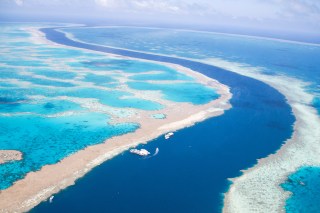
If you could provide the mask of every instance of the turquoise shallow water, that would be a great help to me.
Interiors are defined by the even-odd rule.
[[[27,70],[36,74],[51,78],[62,79],[66,79],[70,80],[75,78],[78,75],[75,73],[66,71],[56,70],[49,70],[48,68],[44,69],[34,69],[34,68],[30,70]]]
[[[0,113],[34,113],[44,115],[50,114],[54,114],[67,111],[78,111],[83,110],[79,105],[69,101],[61,100],[55,100],[47,101],[43,100],[41,101],[37,101],[26,103],[21,102],[5,103],[0,104]]]
[[[0,149],[12,149],[21,151],[23,154],[23,160],[0,165],[0,189],[4,189],[8,187],[15,181],[21,178],[30,171],[34,171],[39,170],[42,166],[55,163],[67,156],[90,145],[100,143],[110,137],[131,132],[137,129],[139,125],[131,123],[115,125],[107,125],[108,117],[104,115],[95,113],[84,113],[76,115],[51,118],[46,118],[34,116],[21,116],[1,117],[0,122]]]
[[[135,60],[121,59],[104,59],[102,60],[93,60],[91,61],[85,60],[78,62],[74,62],[70,63],[69,62],[70,66],[77,67],[81,67],[89,68],[93,69],[97,71],[108,71],[119,70],[123,71],[127,73],[138,73],[154,71],[162,71],[167,73],[174,74],[178,72],[169,67],[154,63]]]
[[[155,74],[145,74],[135,75],[131,77],[130,78],[130,79],[135,80],[140,80],[138,81],[147,80],[173,80],[171,79],[178,80],[194,80],[190,77],[179,73],[169,73],[161,72],[163,73]]]
[[[320,206],[320,196],[319,192],[320,188],[320,167],[302,167],[295,173],[289,176],[287,181],[281,185],[286,191],[291,191],[292,195],[287,201],[286,212],[291,213],[314,213],[319,212]]]
[[[9,187],[16,181],[24,177],[28,172],[40,170],[42,166],[56,163],[67,156],[88,146],[100,143],[111,137],[132,132],[139,128],[139,123],[125,123],[111,124],[113,116],[124,116],[137,109],[157,112],[165,107],[155,101],[135,97],[135,92],[143,92],[143,90],[125,91],[127,79],[135,83],[134,75],[142,74],[136,77],[140,79],[145,75],[161,72],[159,76],[154,75],[151,80],[166,80],[171,81],[182,80],[193,83],[189,85],[183,85],[184,89],[189,90],[196,85],[199,92],[206,92],[210,89],[194,82],[194,79],[182,74],[167,66],[150,62],[117,58],[87,51],[34,43],[30,40],[31,35],[19,27],[36,26],[31,24],[0,24],[0,149],[14,149],[23,153],[23,160],[15,161],[0,165],[0,189],[5,189]],[[103,112],[90,108],[82,106],[81,103],[88,103],[89,99],[94,100],[107,108]],[[197,104],[198,100],[191,100],[188,95],[180,93],[185,102],[190,102]],[[167,97],[174,97],[174,94],[168,94],[166,88],[157,88]],[[214,94],[205,100],[210,101],[217,98],[215,91],[209,90]],[[108,109],[108,107],[119,110],[120,114]],[[150,87],[145,87],[145,90],[154,89]],[[132,80],[125,75],[132,75]]]
[[[85,76],[84,81],[93,82],[94,82],[95,85],[100,86],[104,86],[110,88],[110,87],[113,88],[119,85],[117,80],[114,78],[110,76],[100,75],[92,74],[90,73]]]
[[[67,96],[72,97],[89,98],[93,98],[97,99],[103,104],[108,106],[124,108],[134,108],[146,110],[158,110],[163,108],[163,106],[162,105],[155,102],[137,98],[134,98],[132,93],[120,91],[112,90],[106,91],[98,89],[88,88],[81,88],[77,89],[76,87],[76,89],[61,91],[58,93],[51,93],[52,96]]]
[[[129,81],[128,86],[134,89],[141,90],[158,90],[162,91],[163,94],[165,99],[177,102],[187,102],[192,103],[198,105],[205,104],[219,97],[219,95],[215,93],[216,92],[212,89],[199,84],[189,83],[164,84],[160,84],[140,82],[130,82]]]

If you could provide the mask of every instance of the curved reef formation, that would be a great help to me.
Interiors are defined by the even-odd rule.
[[[275,88],[283,94],[292,108],[293,113],[296,119],[294,126],[294,133],[276,153],[271,155],[266,158],[260,159],[256,165],[250,169],[244,170],[242,175],[236,178],[230,179],[232,183],[229,190],[225,195],[225,203],[223,212],[279,212],[284,211],[285,202],[291,194],[287,191],[285,191],[279,186],[286,180],[288,176],[304,166],[320,166],[320,151],[318,148],[320,145],[320,119],[316,109],[310,106],[314,97],[304,90],[307,85],[303,82],[293,78],[282,76],[267,76],[262,74],[257,71],[258,68],[251,68],[241,64],[219,60],[207,61],[207,63],[214,64],[234,72],[254,78],[264,82]]]

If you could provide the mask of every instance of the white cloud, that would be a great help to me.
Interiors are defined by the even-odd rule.
[[[23,4],[23,0],[15,0],[15,2],[18,6],[22,6]]]
[[[179,11],[179,7],[177,3],[178,2],[171,2],[167,0],[94,0],[96,5],[97,5],[104,8],[115,8],[133,12],[138,11],[151,11],[156,12],[154,11],[161,12],[168,12]]]
[[[180,8],[178,4],[172,4],[171,2],[162,0],[136,0],[138,1],[133,1],[133,7],[134,5],[136,9],[149,10],[157,10],[161,12],[176,12],[180,10]]]
[[[119,0],[118,1],[116,0],[95,0],[95,3],[100,6],[108,8],[110,8],[119,7],[117,6],[121,4],[120,3]]]
[[[12,13],[16,10],[19,13],[23,12],[36,15],[46,10],[52,16],[59,14],[77,14],[82,17],[86,15],[93,17],[103,17],[107,18],[111,16],[115,17],[119,16],[123,19],[137,18],[141,20],[151,21],[149,17],[158,21],[165,20],[183,22],[196,22],[197,20],[202,23],[223,25],[228,24],[243,26],[249,25],[263,27],[267,25],[271,28],[276,27],[280,29],[287,26],[292,28],[299,29],[299,27],[308,28],[316,31],[320,31],[320,0],[223,0],[0,0],[0,10]]]

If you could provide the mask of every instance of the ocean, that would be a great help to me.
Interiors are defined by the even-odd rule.
[[[204,74],[229,86],[233,95],[231,100],[232,108],[221,116],[209,119],[194,126],[178,131],[171,140],[166,140],[161,137],[142,147],[152,151],[159,147],[159,154],[150,158],[141,158],[126,152],[108,161],[94,169],[87,175],[77,181],[75,185],[70,187],[56,195],[52,203],[44,202],[35,208],[32,212],[55,212],[63,210],[84,212],[91,211],[126,212],[131,212],[137,209],[142,212],[220,212],[223,204],[223,194],[228,188],[230,183],[227,178],[239,176],[241,170],[253,166],[261,158],[275,152],[292,133],[294,120],[291,110],[283,95],[273,88],[257,80],[250,78],[210,65],[185,59],[151,54],[87,44],[69,40],[60,33],[50,29],[43,29],[48,39],[62,44],[117,54],[125,56],[168,62],[182,65]]]
[[[273,76],[288,77],[297,79],[303,83],[303,88],[308,94],[312,95],[313,99],[309,104],[315,108],[320,116],[320,45],[295,42],[274,40],[270,39],[205,32],[201,32],[182,30],[151,28],[119,27],[91,27],[87,28],[68,28],[63,30],[70,37],[83,42],[111,47],[127,49],[176,57],[181,57],[192,60],[202,61],[205,63],[218,62],[226,63],[230,62],[244,69],[252,70],[266,76]],[[291,181],[289,176],[287,182],[283,186],[291,185],[283,189],[293,192],[293,197],[287,200],[286,209],[289,212],[296,212],[296,209],[307,212],[310,207],[301,203],[314,203],[313,200],[320,199],[317,192],[317,187],[308,187],[309,193],[301,193],[305,187]],[[310,174],[310,184],[313,185],[317,183],[316,178],[312,178],[316,174],[319,169],[318,167],[307,167],[302,169],[291,175],[295,177],[302,173]],[[313,212],[318,208],[313,207]]]

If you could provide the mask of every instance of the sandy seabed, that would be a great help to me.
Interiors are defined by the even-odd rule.
[[[208,118],[221,115],[232,106],[229,102],[232,96],[228,87],[212,79],[184,67],[172,64],[162,63],[164,65],[173,67],[179,71],[195,78],[198,82],[211,87],[215,89],[220,96],[219,98],[203,105],[194,105],[187,103],[172,103],[163,110],[150,112],[140,113],[139,116],[128,118],[130,122],[135,122],[140,124],[140,128],[134,132],[108,139],[104,143],[91,146],[79,151],[72,155],[65,158],[58,163],[53,165],[47,165],[43,167],[38,171],[28,173],[24,179],[19,180],[12,186],[0,192],[0,212],[24,212],[31,209],[54,194],[67,187],[74,184],[77,179],[83,176],[96,166],[127,150],[140,144],[146,143],[168,132],[175,131],[186,127],[191,126]],[[40,32],[33,29],[33,37],[36,42],[45,43],[52,45],[52,43],[45,40],[43,36]],[[162,113],[166,115],[166,119],[153,119],[151,115],[155,113]],[[65,49],[70,47],[63,46]]]
[[[14,150],[0,150],[0,164],[2,164],[10,161],[14,161],[21,160],[22,158],[22,153],[20,151]]]

